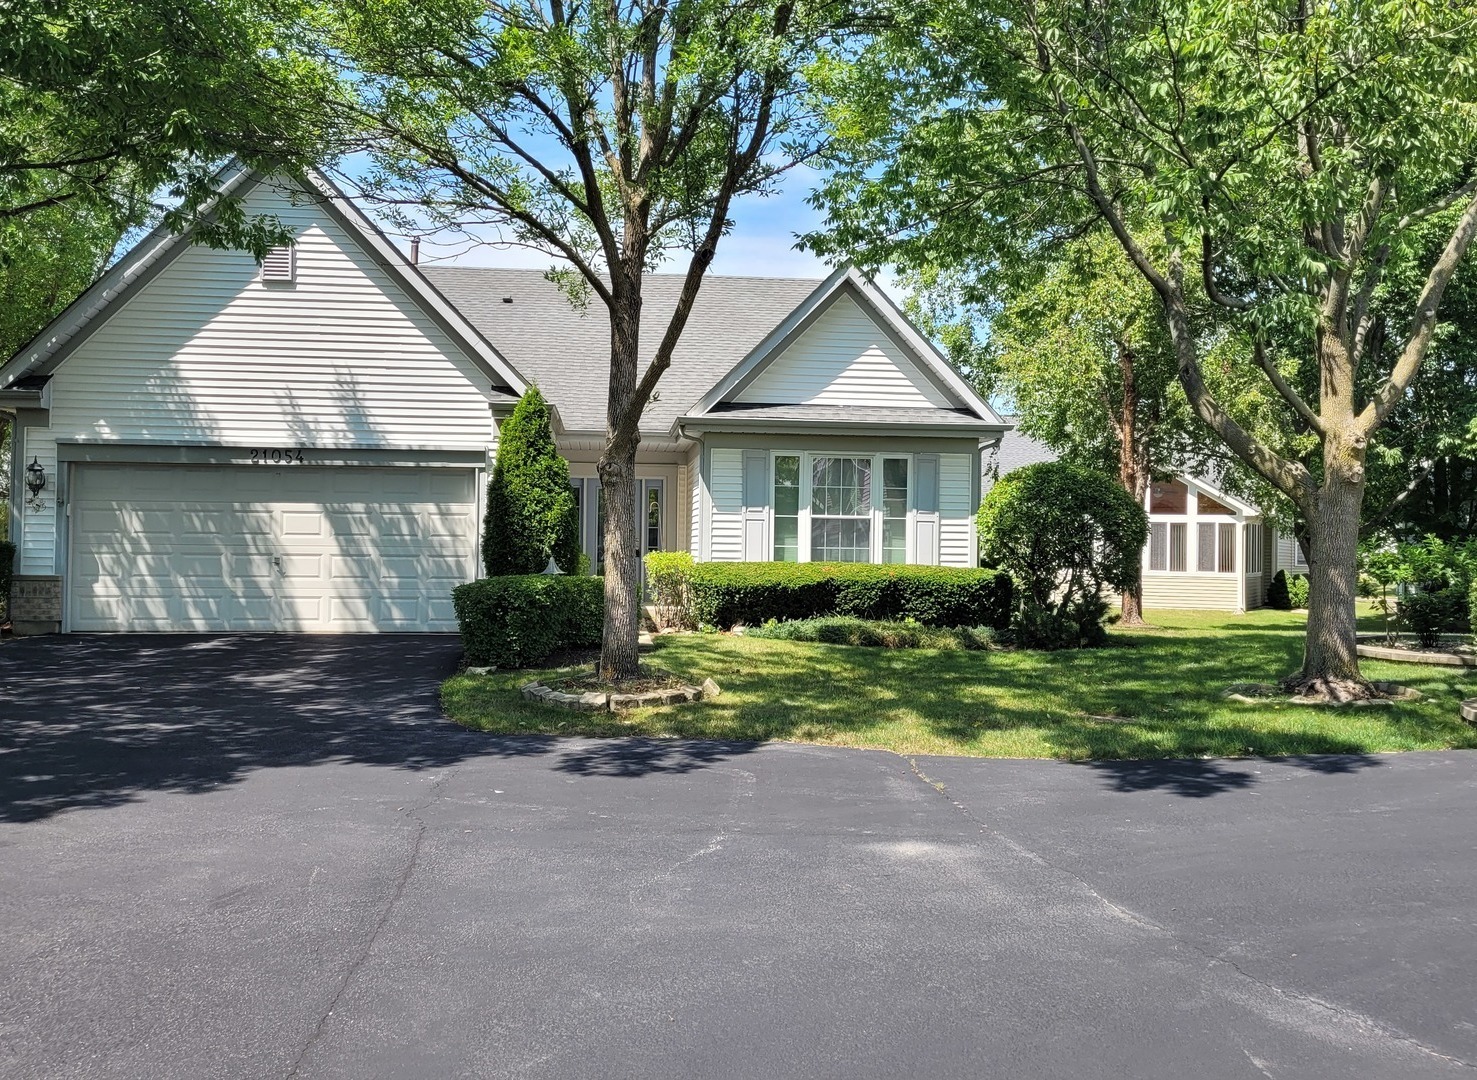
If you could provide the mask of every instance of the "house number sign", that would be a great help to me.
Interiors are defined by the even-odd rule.
[[[254,448],[250,450],[250,462],[256,464],[288,464],[305,463],[304,452],[302,448]]]

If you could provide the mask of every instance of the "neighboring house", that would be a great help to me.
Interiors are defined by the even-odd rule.
[[[1271,577],[1280,569],[1305,574],[1307,567],[1297,543],[1264,522],[1261,510],[1202,479],[1183,475],[1154,481],[1146,494],[1144,506],[1149,515],[1150,533],[1142,564],[1145,608],[1176,608],[1243,611],[1263,607]],[[984,456],[984,490],[988,490],[995,479],[1025,465],[1057,458],[1048,447],[1013,428]],[[1015,417],[1004,417],[1005,422],[1014,425]]]
[[[0,369],[0,407],[16,418],[11,535],[18,540],[18,631],[454,631],[451,587],[480,574],[480,516],[499,425],[528,384],[538,384],[554,408],[556,437],[577,481],[585,551],[599,561],[601,504],[594,468],[604,432],[609,326],[599,306],[582,315],[539,271],[413,267],[360,210],[318,176],[299,183],[238,173],[226,183],[252,214],[275,214],[297,237],[259,266],[247,253],[211,250],[156,231]],[[681,344],[643,420],[638,464],[643,549],[686,549],[702,560],[777,559],[975,565],[981,445],[995,442],[1007,427],[873,284],[845,268],[820,281],[712,277],[704,284]],[[675,300],[677,278],[649,278],[643,306],[648,354]],[[28,497],[22,475],[33,458],[49,479],[37,498]]]

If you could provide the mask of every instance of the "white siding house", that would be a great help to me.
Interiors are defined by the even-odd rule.
[[[604,432],[608,329],[600,315],[584,315],[539,271],[415,267],[323,178],[265,179],[241,170],[224,182],[249,213],[275,215],[295,238],[258,265],[248,253],[211,250],[160,232],[149,237],[0,370],[0,407],[16,420],[16,470],[35,459],[50,481],[37,499],[14,477],[10,515],[26,596],[53,596],[15,612],[18,631],[452,631],[451,588],[480,574],[479,527],[498,424],[528,385],[537,384],[555,409],[555,432],[581,506],[583,548],[599,564],[604,506],[596,469]],[[1006,426],[869,281],[848,268],[823,281],[714,277],[705,282],[672,365],[643,417],[637,473],[642,552],[683,548],[706,560],[841,560],[974,566],[981,445],[999,438]],[[645,287],[644,316],[660,329],[681,287],[677,276],[652,275]]]

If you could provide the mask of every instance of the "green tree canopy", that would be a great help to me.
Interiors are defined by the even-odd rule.
[[[1418,380],[1437,327],[1444,293],[1477,231],[1477,25],[1469,5],[1422,0],[1383,0],[1221,3],[1204,0],[1137,0],[1087,7],[1064,0],[884,0],[893,30],[837,81],[839,148],[825,194],[834,232],[814,241],[824,250],[856,252],[866,261],[966,268],[987,288],[1038,274],[1044,249],[1105,225],[1159,301],[1181,384],[1195,413],[1237,457],[1293,505],[1308,529],[1311,594],[1303,670],[1288,685],[1317,695],[1368,696],[1355,649],[1356,559],[1369,449]],[[1239,330],[1248,347],[1225,358],[1266,381],[1278,431],[1316,441],[1317,453],[1293,455],[1218,398],[1207,375],[1206,330],[1194,310],[1192,282]],[[1381,309],[1373,300],[1392,268],[1408,265],[1418,284],[1408,305]],[[1440,241],[1423,261],[1418,242],[1423,227],[1437,228]],[[1135,229],[1152,222],[1158,251],[1137,240]]]
[[[176,229],[195,228],[197,242],[246,248],[258,255],[287,235],[270,219],[248,219],[237,204],[216,201],[216,171],[233,157],[260,168],[307,164],[337,148],[322,105],[337,93],[331,71],[306,60],[294,39],[305,10],[296,0],[15,0],[0,7],[0,221],[26,224],[60,206],[110,227],[115,234],[106,251],[126,229],[160,217]],[[25,249],[15,229],[0,230],[0,265]]]
[[[537,388],[530,387],[500,429],[497,456],[488,488],[483,535],[483,561],[489,576],[542,573],[552,557],[563,572],[574,573],[578,568],[580,552],[578,509],[571,486],[568,463],[558,454],[551,426],[551,410]]]
[[[445,229],[475,242],[512,243],[546,253],[576,306],[598,303],[610,321],[611,343],[604,446],[597,465],[606,507],[606,625],[600,668],[608,680],[637,675],[639,548],[635,507],[635,457],[642,414],[666,371],[718,245],[732,227],[731,208],[739,196],[770,191],[778,174],[812,154],[816,138],[805,73],[823,56],[829,5],[796,0],[661,0],[582,4],[553,0],[494,5],[473,0],[319,0],[320,55],[339,66],[354,98],[343,110],[370,143],[375,169],[362,188],[384,206],[401,208],[405,228]],[[664,260],[677,262],[683,281],[669,318],[642,323],[643,276]]]

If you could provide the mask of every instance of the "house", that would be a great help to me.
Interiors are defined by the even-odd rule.
[[[224,182],[252,214],[275,214],[296,236],[259,266],[247,253],[211,250],[159,231],[149,236],[0,370],[0,405],[16,422],[10,534],[18,543],[14,616],[17,631],[454,631],[451,587],[480,574],[480,515],[499,426],[527,385],[537,384],[554,407],[556,437],[580,495],[584,549],[599,562],[602,506],[594,469],[604,429],[608,331],[603,309],[582,314],[538,271],[414,267],[356,206],[321,177],[266,179],[241,170]],[[638,468],[642,551],[684,548],[703,560],[848,560],[974,566],[982,445],[996,442],[1007,427],[869,280],[845,267],[821,282],[712,277],[705,282],[680,347],[643,419]],[[654,275],[644,293],[648,349],[675,301],[677,279]],[[47,479],[33,497],[24,483],[32,461]]]
[[[1146,493],[1144,507],[1149,516],[1149,538],[1142,561],[1143,601],[1145,608],[1181,608],[1243,612],[1264,606],[1268,587],[1275,572],[1307,573],[1307,566],[1298,543],[1265,522],[1261,510],[1202,478],[1180,475],[1153,480]],[[987,491],[996,478],[1025,465],[1057,458],[1048,447],[1015,428],[1016,417],[1003,417],[1012,426],[997,445],[988,449],[983,457],[983,490]]]

